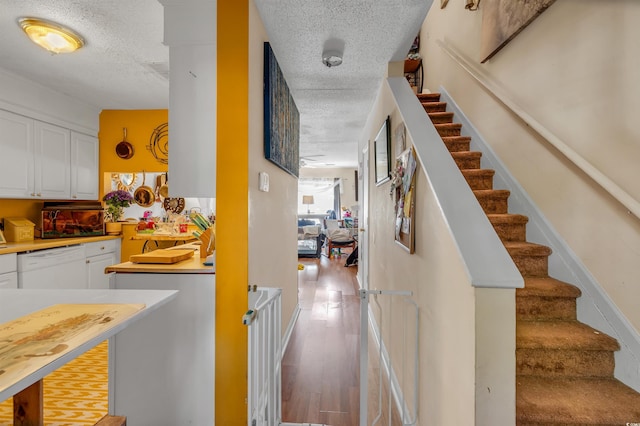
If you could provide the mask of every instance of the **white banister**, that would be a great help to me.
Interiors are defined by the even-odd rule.
[[[633,215],[640,219],[640,202],[633,197],[560,139],[529,114],[509,97],[507,93],[480,70],[461,55],[449,44],[437,39],[437,44],[462,68],[496,98],[535,131],[557,149],[570,161],[579,168],[626,208]]]
[[[474,287],[497,288],[524,288],[524,282],[522,277],[474,195],[421,104],[404,77],[392,77],[387,80],[399,112],[404,122],[407,133],[413,142],[419,162],[429,181],[457,247],[471,283]]]

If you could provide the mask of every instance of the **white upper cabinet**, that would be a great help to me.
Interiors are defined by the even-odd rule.
[[[33,194],[34,178],[33,120],[23,116],[0,110],[0,196],[7,198],[24,198],[29,197]]]
[[[97,138],[72,131],[71,134],[71,198],[81,200],[98,200],[98,192],[99,146]]]
[[[70,131],[61,127],[38,121],[34,122],[35,170],[35,185],[34,189],[36,197],[44,199],[70,199],[71,165]]]
[[[98,142],[97,138],[75,132],[65,128],[0,109],[0,198],[15,198],[69,200],[98,200]]]

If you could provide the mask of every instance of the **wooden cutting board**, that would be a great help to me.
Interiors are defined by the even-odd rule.
[[[134,263],[145,263],[168,264],[172,264],[191,258],[194,254],[194,250],[182,249],[175,249],[171,250],[165,249],[159,249],[148,253],[134,255],[130,256],[130,261]]]

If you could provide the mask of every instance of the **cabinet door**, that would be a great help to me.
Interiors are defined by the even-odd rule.
[[[0,110],[0,198],[23,198],[34,197],[34,169],[33,120],[23,116]]]
[[[111,274],[105,274],[104,272],[106,267],[113,265],[117,263],[115,253],[111,253],[102,255],[90,257],[87,258],[87,283],[89,289],[110,289],[110,278]]]
[[[35,120],[34,121],[35,170],[35,191],[36,197],[46,199],[70,199],[70,169],[71,165],[70,156],[70,130]]]
[[[91,136],[78,133],[71,131],[71,198],[82,200],[98,200],[98,142],[97,138]]]
[[[9,272],[11,273],[0,274],[0,289],[17,289],[18,287],[17,273],[15,272]]]

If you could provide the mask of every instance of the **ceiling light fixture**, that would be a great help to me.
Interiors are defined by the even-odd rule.
[[[48,21],[43,19],[28,17],[23,17],[18,19],[18,23],[27,36],[35,43],[41,47],[55,54],[62,53],[70,53],[84,46],[84,39],[78,34],[72,30],[54,22]]]
[[[323,64],[330,68],[333,67],[338,66],[342,64],[342,53],[337,51],[325,51],[322,56],[322,60]]]

